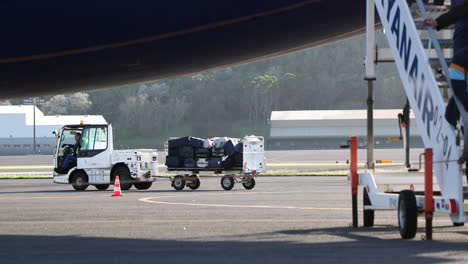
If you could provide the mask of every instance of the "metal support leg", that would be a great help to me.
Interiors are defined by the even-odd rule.
[[[374,139],[373,120],[374,98],[373,85],[373,81],[375,81],[375,49],[376,45],[375,40],[375,0],[366,0],[366,57],[365,64],[366,70],[365,75],[365,79],[368,83],[367,113],[367,168],[373,171],[374,167]]]
[[[404,133],[405,133],[404,137],[405,141],[404,140],[405,156],[405,165],[408,169],[409,168],[411,167],[410,160],[410,108],[409,101],[407,100],[403,110],[403,116],[405,123],[405,129]]]
[[[373,112],[374,108],[373,83],[373,80],[368,80],[368,88],[367,111],[367,168],[370,170],[374,170],[374,128],[373,124],[374,118]]]
[[[426,240],[432,240],[432,222],[434,209],[433,186],[433,154],[432,149],[425,149],[425,209],[426,231]]]
[[[351,156],[350,161],[351,184],[352,200],[352,215],[353,227],[356,228],[358,227],[358,201],[357,203],[358,189],[359,180],[358,175],[358,158],[357,154],[358,150],[358,143],[357,145],[358,140],[357,137],[351,137],[350,142]]]

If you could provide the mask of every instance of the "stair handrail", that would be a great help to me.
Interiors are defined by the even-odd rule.
[[[450,80],[449,68],[446,61],[439,43],[435,30],[429,25],[426,26],[429,36],[430,40],[429,44],[431,46],[431,42],[435,50],[446,81],[449,87],[452,92],[452,95],[455,100],[458,109],[460,113],[461,123],[464,127],[468,128],[468,112],[467,112],[457,96],[456,96]],[[419,9],[424,20],[429,17],[424,4],[422,0],[416,0]],[[464,141],[463,156],[467,161],[468,155],[468,133],[464,133]],[[429,45],[428,50],[431,47]]]

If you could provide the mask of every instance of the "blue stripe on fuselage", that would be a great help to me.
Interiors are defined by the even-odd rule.
[[[213,0],[199,1],[188,0],[170,1],[80,1],[73,4],[69,1],[47,1],[27,0],[25,1],[8,1],[0,3],[0,10],[2,14],[0,18],[2,41],[0,52],[0,58],[7,58],[77,49],[128,41],[146,37],[168,33],[263,12],[303,2],[305,0],[271,0],[267,1],[229,0],[218,1]]]

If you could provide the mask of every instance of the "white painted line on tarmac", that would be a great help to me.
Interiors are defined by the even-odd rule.
[[[315,207],[308,207],[290,206],[256,205],[239,205],[227,204],[193,203],[173,202],[169,202],[153,200],[161,197],[147,197],[145,198],[141,198],[137,200],[144,202],[157,204],[174,205],[190,206],[205,207],[218,207],[241,208],[254,208],[261,209],[259,208],[268,209],[287,209],[308,210],[335,210],[348,211],[352,209],[350,208]]]

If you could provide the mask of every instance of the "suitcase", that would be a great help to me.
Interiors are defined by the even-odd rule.
[[[194,151],[193,147],[189,146],[185,146],[187,147],[182,147],[180,150],[180,155],[178,155],[184,158],[193,158],[194,156]]]
[[[171,156],[179,156],[180,152],[179,153],[180,147],[171,147],[173,148],[169,148],[168,151],[168,155]]]
[[[168,147],[171,148],[176,148],[181,147],[188,146],[192,145],[190,143],[190,138],[188,137],[180,137],[182,138],[170,139],[168,141]]]
[[[209,158],[211,155],[211,149],[202,148],[199,148],[195,149],[195,157],[198,158]]]
[[[234,164],[233,166],[237,168],[242,168],[243,166],[243,154],[239,152],[238,152],[234,154]]]
[[[236,151],[235,147],[237,144],[238,143],[233,141],[235,140],[230,140],[224,144],[223,149],[224,149],[224,153],[228,156],[230,156],[237,152]]]
[[[192,147],[197,148],[203,147],[204,141],[204,139],[193,137],[191,137],[190,140]]]
[[[230,139],[226,137],[216,137],[211,139],[215,142],[214,143],[216,148],[221,148],[225,145],[224,144]]]
[[[184,167],[187,168],[195,168],[196,166],[195,160],[192,158],[188,158],[184,159]]]
[[[180,158],[176,156],[167,156],[166,159],[165,165],[169,168],[178,168],[182,167],[182,164]]]
[[[221,168],[222,160],[222,158],[220,157],[213,157],[208,160],[208,167],[211,168]]]
[[[232,169],[234,167],[234,163],[235,159],[234,160],[234,155],[230,155],[232,156],[227,156],[222,162],[222,168],[226,170]]]
[[[222,148],[213,148],[212,151],[212,156],[216,157],[220,157],[224,156],[224,149]]]
[[[203,148],[211,149],[215,145],[213,141],[209,139],[205,140],[204,139]]]
[[[196,164],[197,167],[200,168],[207,168],[209,164],[209,163],[208,159],[197,159]]]
[[[243,142],[240,142],[236,144],[235,147],[236,152],[241,153],[243,153]]]

